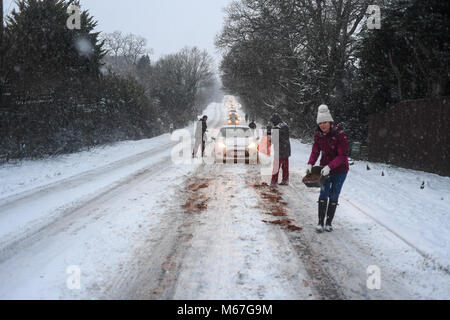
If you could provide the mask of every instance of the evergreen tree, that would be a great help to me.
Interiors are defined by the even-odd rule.
[[[148,55],[143,55],[138,61],[136,67],[137,76],[140,81],[144,83],[149,81],[151,73],[152,68],[150,58]]]
[[[82,84],[85,78],[99,77],[100,61],[103,56],[102,43],[98,43],[98,33],[93,31],[97,24],[86,10],[81,13],[81,29],[70,30],[66,25],[69,18],[68,8],[73,4],[79,5],[78,1],[44,0],[21,0],[17,3],[19,11],[13,10],[7,21],[6,32],[11,46],[8,51],[8,64],[11,69],[10,75],[16,90],[23,92],[39,86],[38,92],[47,91],[55,87],[59,87],[63,84]]]

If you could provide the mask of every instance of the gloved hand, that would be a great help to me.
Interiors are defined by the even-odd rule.
[[[330,170],[332,170],[328,167],[330,166],[325,166],[321,171],[321,175],[324,176],[328,176],[330,174]]]
[[[312,170],[312,165],[310,164],[309,163],[306,167],[306,174],[310,174]]]

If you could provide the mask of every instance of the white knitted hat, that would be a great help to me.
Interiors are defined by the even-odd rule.
[[[324,105],[320,105],[318,110],[317,123],[318,124],[322,123],[323,122],[334,122],[334,121],[328,108],[328,106]]]

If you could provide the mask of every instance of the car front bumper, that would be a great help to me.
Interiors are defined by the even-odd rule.
[[[215,156],[216,160],[226,162],[244,162],[257,163],[258,161],[258,153],[256,149],[252,149],[226,148],[228,149],[223,148],[225,149],[219,150],[215,153]]]

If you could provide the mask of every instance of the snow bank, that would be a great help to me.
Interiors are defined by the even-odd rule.
[[[0,180],[2,183],[0,186],[0,199],[22,192],[28,191],[35,188],[71,177],[81,173],[111,164],[126,157],[132,156],[166,144],[170,139],[170,135],[166,134],[155,138],[137,141],[124,141],[106,145],[98,146],[87,151],[38,160],[26,160],[0,166]]]

